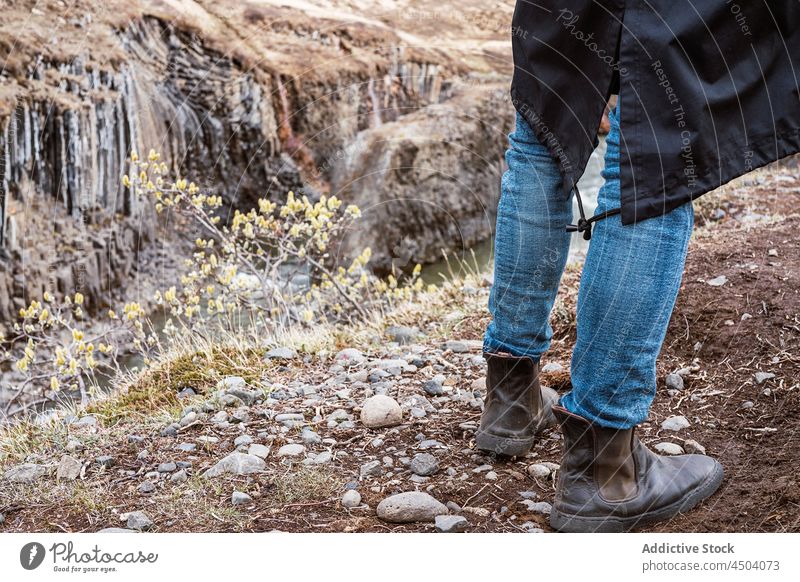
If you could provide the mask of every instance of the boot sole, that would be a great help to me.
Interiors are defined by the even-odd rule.
[[[562,513],[554,507],[551,511],[550,518],[550,524],[555,530],[568,533],[617,533],[629,531],[635,527],[669,519],[680,513],[688,512],[699,503],[713,494],[718,489],[722,482],[724,473],[722,466],[718,464],[713,474],[702,484],[685,497],[667,506],[635,516],[625,517],[587,517],[571,514]]]
[[[518,439],[496,436],[484,431],[479,430],[476,435],[476,447],[483,451],[493,453],[497,455],[514,456],[524,456],[532,449],[535,438],[525,439]]]

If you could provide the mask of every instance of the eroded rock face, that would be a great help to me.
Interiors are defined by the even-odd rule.
[[[334,172],[332,189],[360,207],[363,215],[343,244],[342,256],[356,256],[365,246],[372,249],[371,265],[379,272],[390,272],[392,265],[401,269],[441,259],[441,250],[462,251],[491,236],[499,193],[500,179],[503,169],[503,154],[513,119],[504,88],[478,87],[467,89],[444,104],[429,107],[390,123],[360,133],[348,148],[349,155]]]

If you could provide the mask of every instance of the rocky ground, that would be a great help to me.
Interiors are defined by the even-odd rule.
[[[97,531],[109,528],[156,531],[407,531],[546,532],[561,451],[560,433],[548,430],[526,458],[503,460],[482,454],[473,447],[486,380],[480,340],[488,320],[486,305],[491,278],[479,275],[455,282],[360,329],[313,330],[304,338],[264,351],[237,347],[182,354],[142,375],[116,396],[46,422],[29,421],[5,430],[0,437],[3,485],[0,489],[0,527],[5,531]],[[698,228],[692,242],[683,286],[659,364],[657,397],[650,418],[638,428],[641,440],[666,455],[687,451],[713,455],[723,463],[727,475],[720,491],[694,511],[651,529],[659,531],[796,531],[800,530],[800,490],[795,469],[800,458],[797,425],[800,360],[800,241],[796,238],[800,184],[796,161],[747,177],[702,200],[697,206]],[[545,363],[544,382],[562,393],[569,387],[568,362],[574,335],[574,306],[581,269],[569,267],[553,316],[555,340]]]

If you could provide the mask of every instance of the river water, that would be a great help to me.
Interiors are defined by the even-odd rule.
[[[427,283],[437,284],[456,275],[471,271],[485,272],[491,270],[493,259],[494,239],[488,239],[470,248],[452,256],[449,261],[444,260],[424,266],[420,276]],[[578,184],[587,217],[592,216],[596,208],[598,192],[603,183],[602,172],[606,148],[605,137],[601,135],[599,143],[588,162],[586,169]],[[569,262],[582,261],[588,248],[589,242],[584,240],[581,233],[572,233]],[[578,214],[577,202],[573,199],[573,222],[577,220]]]

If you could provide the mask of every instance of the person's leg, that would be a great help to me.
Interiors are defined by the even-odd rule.
[[[664,456],[652,452],[635,436],[635,425],[646,418],[655,393],[655,365],[679,288],[694,216],[690,202],[658,218],[648,219],[634,225],[622,226],[618,215],[597,222],[583,270],[577,310],[577,339],[572,358],[572,388],[553,409],[564,436],[564,447],[550,520],[552,528],[567,532],[623,531],[648,523],[665,520],[690,509],[717,490],[723,479],[723,467],[710,456],[695,454]],[[597,213],[619,205],[619,110],[612,113],[604,173],[606,181],[601,190]]]
[[[571,365],[572,390],[560,399],[564,408],[603,427],[628,429],[646,419],[656,389],[656,363],[679,289],[694,218],[692,203],[687,203],[662,216],[623,226],[618,214],[596,222],[582,274],[577,307],[577,337]],[[618,106],[610,115],[611,129],[607,137],[607,149],[603,174],[605,182],[599,193],[596,214],[620,205],[619,158],[620,138]]]
[[[558,396],[552,389],[541,387],[539,381],[539,359],[549,346],[552,334],[548,320],[568,254],[570,238],[564,227],[571,221],[571,201],[563,195],[561,174],[546,147],[539,143],[534,133],[523,117],[517,114],[515,131],[510,136],[506,157],[508,168],[502,179],[496,231],[494,283],[490,292],[489,309],[493,317],[484,335],[484,356],[487,362],[486,393],[480,427],[476,434],[476,448],[499,455],[518,456],[526,454],[533,445],[536,434],[556,422],[551,409]]]
[[[564,228],[572,219],[571,200],[562,194],[562,180],[558,167],[545,146],[539,143],[534,132],[521,115],[517,113],[516,128],[509,136],[509,146],[505,155],[508,168],[502,178],[496,228],[494,264],[494,283],[491,289],[488,306],[493,318],[484,335],[484,352],[506,352],[516,356],[527,356],[537,361],[549,347],[552,335],[549,318],[568,255],[570,236]]]

